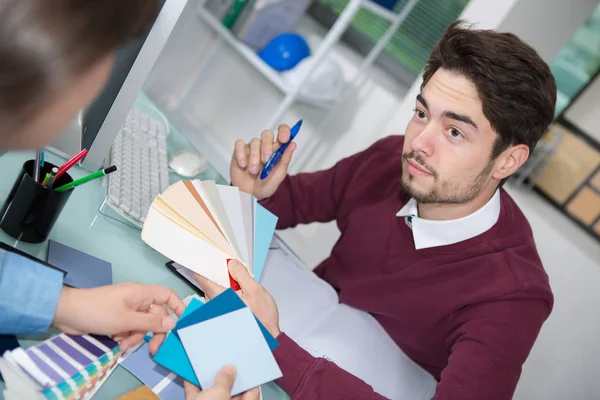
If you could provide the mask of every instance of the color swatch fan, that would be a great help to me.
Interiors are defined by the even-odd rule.
[[[278,219],[258,203],[254,197],[232,186],[218,185],[213,181],[194,181],[176,182],[154,200],[145,221],[142,233],[142,239],[153,248],[177,263],[227,288],[238,285],[230,278],[227,266],[229,260],[236,259],[242,262],[248,269],[257,281],[260,278]]]
[[[25,400],[40,399],[67,400],[90,399],[107,379],[118,364],[119,347],[116,342],[107,337],[95,336],[74,336],[62,334],[49,339],[38,345],[27,349],[20,348],[5,352],[0,361],[0,371],[6,383],[4,394],[6,400]]]

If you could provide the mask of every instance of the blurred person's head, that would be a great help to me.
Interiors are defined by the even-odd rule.
[[[451,24],[433,50],[424,70],[421,92],[417,97],[415,113],[407,128],[403,151],[402,188],[422,204],[465,204],[489,199],[497,188],[524,163],[553,119],[556,100],[556,84],[548,66],[533,49],[513,34],[463,28],[460,21]]]
[[[137,37],[146,31],[158,12],[159,4],[153,0],[1,0],[0,5],[0,149],[14,149],[39,148],[52,142],[75,116],[79,110],[90,104],[103,87],[111,71],[114,53],[117,47]]]

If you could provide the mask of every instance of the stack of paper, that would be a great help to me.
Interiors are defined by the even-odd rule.
[[[183,393],[182,378],[200,387],[207,388],[213,386],[216,375],[225,365],[234,365],[237,370],[237,377],[231,392],[233,396],[281,377],[281,372],[271,352],[279,345],[276,341],[239,298],[233,290],[229,289],[205,304],[195,298],[191,300],[184,313],[178,321],[174,330],[168,334],[164,342],[152,361],[148,354],[147,346],[143,346],[121,364],[153,390],[162,400],[180,399]]]
[[[142,233],[142,239],[153,248],[179,264],[227,288],[232,286],[227,267],[228,260],[235,259],[242,261],[256,280],[260,278],[278,218],[257,203],[255,198],[233,186],[216,185],[214,181],[196,181],[176,182],[154,200],[145,221]]]
[[[52,399],[57,400],[88,399],[92,397],[112,372],[117,365],[119,350],[118,344],[107,337],[95,336],[74,336],[62,334],[49,339],[38,345],[25,350],[21,348],[6,352],[0,360],[0,369],[6,384],[4,395],[6,400]]]

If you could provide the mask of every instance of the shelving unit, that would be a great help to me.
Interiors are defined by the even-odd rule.
[[[285,81],[279,73],[273,69],[260,58],[255,51],[240,41],[219,21],[209,12],[204,7],[198,7],[197,13],[201,20],[209,26],[214,31],[243,58],[258,71],[274,86],[286,95],[294,90]],[[298,101],[317,107],[326,109],[335,105],[331,102],[316,102],[304,99],[300,96]]]
[[[196,13],[201,21],[214,31],[218,35],[221,45],[228,45],[261,74],[284,95],[282,102],[265,123],[265,128],[275,129],[286,113],[295,103],[299,102],[323,109],[328,113],[319,127],[323,126],[327,121],[332,111],[351,88],[359,86],[364,80],[366,73],[378,57],[384,50],[387,43],[399,27],[407,18],[419,0],[409,0],[399,13],[393,12],[370,0],[350,0],[313,55],[313,63],[297,86],[292,87],[286,83],[280,74],[262,61],[255,51],[241,42],[211,14],[204,7],[206,0],[199,0]],[[303,86],[308,83],[312,73],[316,71],[332,49],[352,23],[353,19],[361,9],[365,9],[390,22],[389,28],[363,60],[354,76],[348,81],[341,95],[334,102],[317,102],[302,97]],[[314,150],[319,144],[319,140],[311,140],[310,145],[297,152],[295,159],[295,165],[301,168],[307,163]],[[185,104],[189,94],[195,91],[198,80],[183,98],[180,104]],[[205,64],[204,70],[210,65],[211,59]],[[227,176],[227,171],[219,171]]]

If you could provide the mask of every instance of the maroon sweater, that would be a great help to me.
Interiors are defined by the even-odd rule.
[[[471,239],[447,246],[415,250],[411,228],[396,214],[410,198],[399,187],[403,136],[384,138],[365,151],[343,160],[329,170],[288,177],[273,196],[261,203],[279,217],[278,229],[283,229],[302,224],[335,220],[342,234],[330,256],[314,271],[338,291],[340,302],[372,314],[403,351],[439,381],[434,399],[503,400],[512,398],[522,367],[544,322],[551,312],[553,299],[547,276],[540,261],[529,224],[507,192],[501,191],[501,208],[499,220],[489,231]],[[382,399],[369,385],[322,358],[314,358],[283,333],[278,338],[281,345],[274,353],[284,376],[276,382],[294,399]]]

